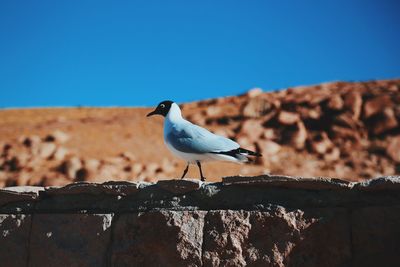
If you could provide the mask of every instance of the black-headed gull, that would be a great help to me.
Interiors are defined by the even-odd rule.
[[[178,105],[172,101],[167,100],[160,103],[155,110],[146,115],[148,117],[154,115],[161,115],[165,117],[164,124],[164,140],[167,147],[174,155],[183,159],[188,163],[181,178],[184,178],[188,170],[190,164],[197,164],[199,169],[202,182],[205,180],[201,167],[201,162],[206,161],[215,161],[248,162],[248,156],[261,156],[261,154],[245,149],[241,148],[239,144],[230,139],[215,134],[186,120],[182,116],[181,111]]]

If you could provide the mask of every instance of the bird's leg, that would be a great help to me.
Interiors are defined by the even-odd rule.
[[[189,163],[188,163],[185,169],[181,178],[182,180],[184,178],[188,171],[189,165]]]
[[[197,165],[199,168],[201,179],[201,181],[205,181],[205,177],[204,177],[202,172],[201,165],[200,161],[197,161]]]

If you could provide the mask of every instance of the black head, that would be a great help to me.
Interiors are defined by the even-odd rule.
[[[165,117],[168,113],[171,107],[171,105],[175,102],[167,100],[158,104],[157,108],[153,111],[148,114],[147,113],[147,117],[154,115],[161,115]]]

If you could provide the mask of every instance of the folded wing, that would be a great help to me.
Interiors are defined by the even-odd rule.
[[[166,137],[166,141],[171,145],[177,150],[181,152],[188,153],[198,154],[211,153],[231,151],[240,147],[239,144],[225,137],[214,134],[203,128],[193,124],[189,122],[172,127]]]

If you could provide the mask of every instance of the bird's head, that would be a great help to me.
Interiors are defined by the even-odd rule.
[[[169,100],[167,100],[158,104],[158,105],[155,110],[147,114],[147,117],[154,115],[161,115],[165,117],[168,113],[171,107],[174,102]]]

